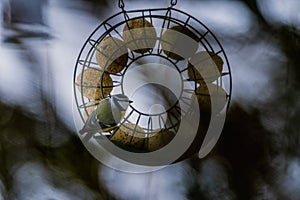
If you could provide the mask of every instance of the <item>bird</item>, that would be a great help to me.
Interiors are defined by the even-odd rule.
[[[84,135],[83,140],[83,142],[86,142],[94,136],[94,134],[99,133],[107,132],[113,130],[122,119],[124,116],[127,109],[132,101],[124,94],[115,94],[117,95],[112,95],[101,100],[94,111],[90,114],[83,127],[79,132],[82,135]]]

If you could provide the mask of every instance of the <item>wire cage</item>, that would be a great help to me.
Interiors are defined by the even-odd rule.
[[[221,107],[220,112],[227,112],[230,103],[232,86],[232,80],[230,66],[224,49],[212,31],[200,21],[189,14],[174,7],[178,1],[172,0],[170,6],[165,8],[126,10],[124,2],[120,0],[119,5],[121,11],[108,18],[97,27],[86,40],[80,52],[76,62],[73,79],[75,103],[79,113],[81,121],[85,123],[90,114],[94,110],[101,100],[114,94],[122,93],[134,99],[123,118],[117,126],[105,133],[106,137],[120,148],[133,152],[149,152],[157,150],[163,147],[175,137],[183,117],[188,112],[191,101],[191,96],[196,95],[204,114],[211,115],[205,108],[209,105],[210,93],[205,90],[209,87],[214,89],[217,93],[222,92],[226,93],[226,98]],[[193,42],[197,44],[197,48],[192,51],[192,55],[182,56],[172,53],[174,40],[169,40],[164,36],[168,30],[180,32],[193,39]],[[207,54],[218,68],[217,76],[209,77],[205,81],[190,62],[193,55]],[[133,21],[143,27],[143,37],[128,41],[128,36],[133,37],[130,27]],[[156,91],[159,96],[154,107],[139,105],[144,103],[153,104],[150,100]],[[135,77],[138,72],[144,73],[141,78],[158,77],[147,81],[135,81]],[[202,141],[194,141],[195,149],[199,149]],[[158,104],[162,99],[167,102],[162,109]],[[167,87],[175,87],[175,93]],[[160,84],[162,79],[166,82],[170,81],[166,84]],[[189,44],[189,49],[185,49],[184,53],[193,47]],[[147,35],[151,30],[153,34]],[[126,36],[125,31],[130,31]],[[97,133],[93,138],[97,139]]]

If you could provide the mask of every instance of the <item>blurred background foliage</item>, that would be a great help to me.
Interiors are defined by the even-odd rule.
[[[217,35],[227,52],[233,73],[233,99],[220,140],[212,152],[204,159],[200,160],[196,155],[189,159],[152,173],[142,174],[128,174],[115,171],[104,166],[91,156],[76,135],[72,114],[72,78],[73,68],[78,52],[89,33],[108,16],[118,11],[117,1],[99,0],[26,0],[1,0],[0,65],[0,200],[13,199],[27,200],[38,199],[77,200],[86,199],[163,199],[204,199],[285,199],[298,200],[300,195],[300,139],[299,135],[300,125],[300,80],[300,14],[300,3],[296,0],[278,1],[274,0],[206,1],[179,0],[176,8],[186,10],[205,23]],[[128,9],[156,7],[166,7],[170,1],[145,1],[129,0],[125,2]]]

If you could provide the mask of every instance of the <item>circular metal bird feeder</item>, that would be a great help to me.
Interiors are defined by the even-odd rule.
[[[165,8],[126,10],[123,0],[119,0],[120,11],[102,22],[89,36],[83,46],[76,62],[73,79],[75,103],[82,125],[101,100],[117,93],[122,93],[128,96],[133,102],[126,112],[124,117],[116,127],[105,134],[106,138],[119,148],[136,153],[145,153],[158,150],[168,144],[176,136],[183,118],[187,113],[191,112],[190,108],[192,96],[199,100],[201,118],[204,122],[207,114],[207,124],[201,122],[197,123],[198,131],[196,136],[183,154],[175,160],[180,160],[199,151],[205,136],[199,129],[208,129],[210,116],[214,114],[207,111],[201,103],[211,105],[210,89],[208,93],[198,88],[211,88],[226,92],[224,104],[218,112],[227,112],[230,102],[232,86],[232,80],[230,66],[224,49],[216,37],[209,28],[196,18],[181,10],[174,8],[178,1],[172,0],[170,6]],[[181,27],[173,30],[185,34],[184,30],[188,30],[193,40],[197,45],[197,49],[193,54],[200,54],[205,52],[216,65],[221,64],[221,70],[217,65],[219,75],[212,79],[199,76],[197,70],[190,64],[193,56],[181,56],[177,57],[171,55],[172,50],[172,43],[164,38],[164,34],[173,27]],[[144,28],[146,23],[153,25],[156,35],[150,39],[143,42],[144,46],[139,49],[140,40],[144,40],[147,35],[147,28],[144,32],[144,37],[128,42],[124,36],[125,26],[130,27],[132,20],[141,20]],[[112,44],[118,47],[112,50],[106,57],[105,64],[100,64],[96,54],[107,54],[104,48],[111,48],[101,44],[108,38],[112,38]],[[108,69],[110,62],[115,62],[116,66],[122,62],[124,66],[116,71]],[[115,61],[125,54],[127,59]],[[137,46],[135,50],[130,45]],[[97,133],[93,139],[97,140]],[[155,144],[150,143],[155,139]],[[121,52],[122,48],[127,50]],[[173,136],[169,137],[171,132]],[[124,134],[119,136],[115,134]],[[102,133],[99,137],[103,137]]]

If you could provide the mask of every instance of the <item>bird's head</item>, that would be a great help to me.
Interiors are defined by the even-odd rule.
[[[118,94],[116,95],[112,95],[111,98],[111,103],[112,107],[114,107],[121,110],[126,110],[132,101],[130,101],[128,97],[126,95],[122,94]]]

